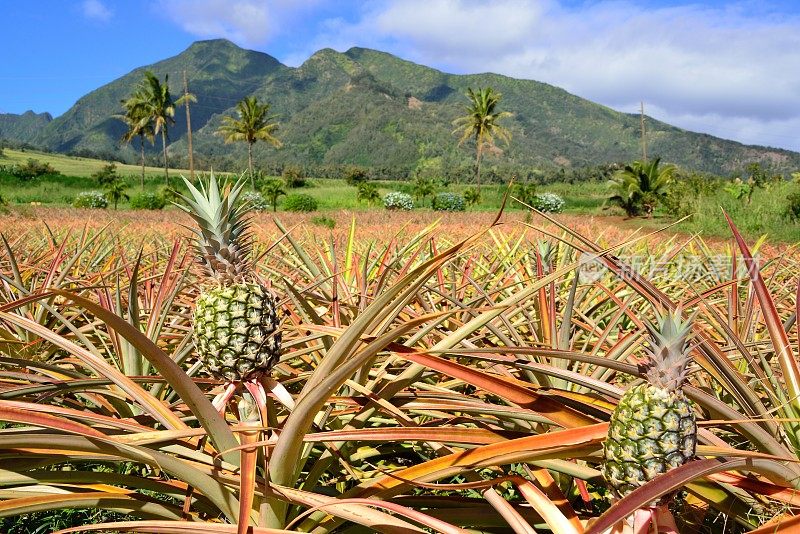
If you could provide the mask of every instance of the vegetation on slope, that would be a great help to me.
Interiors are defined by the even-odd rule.
[[[121,113],[119,102],[131,92],[145,70],[152,70],[160,79],[168,74],[174,82],[187,70],[191,91],[198,99],[191,113],[198,167],[241,171],[247,147],[227,147],[215,133],[224,115],[233,115],[236,103],[249,94],[271,103],[280,123],[285,148],[254,147],[255,164],[276,171],[288,163],[316,166],[354,164],[408,174],[425,158],[440,157],[447,168],[470,167],[475,146],[453,147],[450,123],[461,114],[466,88],[491,86],[504,95],[504,108],[514,114],[507,125],[515,140],[502,154],[487,155],[486,167],[541,168],[569,168],[630,160],[639,154],[638,116],[617,112],[546,84],[491,74],[451,75],[374,50],[354,48],[342,54],[328,48],[317,52],[298,68],[288,68],[266,54],[244,50],[225,40],[198,41],[179,55],[136,70],[84,96],[68,112],[49,123],[36,137],[20,139],[59,151],[99,155],[106,159],[135,160],[136,147],[118,147],[126,126],[112,116]],[[725,175],[752,161],[762,161],[782,170],[800,169],[800,155],[790,151],[749,146],[682,130],[649,118],[650,152],[680,166]],[[178,166],[186,166],[185,114],[179,107],[170,134],[170,155]],[[154,158],[159,149],[148,145],[149,157]],[[179,95],[181,87],[171,87]]]

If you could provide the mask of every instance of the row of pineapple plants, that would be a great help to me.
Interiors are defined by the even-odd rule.
[[[182,201],[196,222],[193,253],[179,243],[151,242],[143,253],[106,233],[27,234],[6,242],[2,263],[0,416],[9,426],[1,431],[0,518],[68,508],[102,508],[129,515],[131,520],[67,531],[208,532],[315,532],[349,531],[410,532],[601,532],[626,523],[641,530],[645,524],[684,531],[792,531],[797,497],[796,330],[797,259],[790,252],[737,279],[736,262],[750,262],[745,242],[727,251],[733,269],[725,277],[714,271],[690,284],[663,272],[654,279],[627,275],[621,257],[658,254],[677,266],[683,257],[716,254],[704,242],[639,238],[607,248],[565,228],[536,242],[537,227],[520,236],[494,226],[453,244],[432,227],[418,234],[359,241],[355,226],[345,240],[304,239],[281,224],[275,243],[256,243],[249,231],[247,208],[236,202],[241,185],[210,183]],[[603,265],[602,276],[586,281],[579,274],[586,253]]]

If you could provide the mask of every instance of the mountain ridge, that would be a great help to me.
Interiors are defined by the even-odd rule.
[[[458,147],[450,123],[464,111],[466,88],[490,85],[504,95],[500,106],[513,114],[505,123],[513,135],[511,143],[487,155],[486,168],[543,168],[578,167],[636,159],[640,152],[639,115],[623,113],[582,98],[550,84],[489,73],[459,75],[444,72],[377,50],[355,46],[342,53],[329,48],[319,50],[297,67],[288,67],[267,53],[243,49],[224,39],[197,41],[181,53],[151,65],[141,66],[83,96],[66,112],[57,118],[0,115],[0,136],[60,152],[88,154],[134,162],[138,146],[119,146],[125,125],[114,116],[121,112],[120,101],[128,95],[148,69],[163,79],[167,73],[174,98],[182,94],[182,71],[187,70],[191,90],[199,101],[191,107],[195,152],[199,167],[241,169],[246,147],[225,144],[215,132],[223,116],[233,114],[236,102],[249,94],[270,102],[281,125],[278,134],[285,146],[280,150],[258,143],[253,151],[258,165],[274,168],[294,163],[313,166],[358,165],[410,171],[422,160],[437,158],[443,166],[469,168],[475,145]],[[800,169],[800,154],[788,150],[744,144],[678,128],[648,117],[648,153],[685,167],[725,175],[736,171],[751,161],[762,161],[779,171]],[[170,128],[170,154],[176,164],[185,164],[186,137],[184,109],[176,106],[176,124]],[[146,147],[150,158],[155,160],[160,143]]]

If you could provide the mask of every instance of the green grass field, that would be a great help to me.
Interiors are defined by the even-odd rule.
[[[29,159],[35,159],[43,163],[47,163],[66,176],[75,177],[88,177],[103,168],[108,162],[96,159],[68,156],[60,154],[42,152],[27,150],[23,151],[10,149],[3,149],[4,156],[0,158],[0,165],[24,164]],[[117,172],[125,177],[129,175],[138,179],[141,173],[141,166],[117,163]],[[159,178],[163,180],[163,168],[146,166],[144,171],[147,179]],[[170,169],[170,175],[174,172],[176,176],[181,173],[188,175],[188,170],[178,169]]]
[[[24,204],[37,203],[53,205],[69,205],[79,192],[100,188],[90,176],[102,169],[107,162],[94,159],[73,157],[57,154],[5,149],[0,165],[24,164],[30,158],[49,164],[65,176],[43,177],[22,183],[14,179],[0,179],[0,192],[5,199],[13,204]],[[367,210],[375,207],[356,201],[356,188],[347,185],[344,181],[333,179],[311,179],[308,187],[287,191],[287,193],[306,193],[317,199],[321,210]],[[555,184],[540,187],[539,192],[552,191],[565,198],[568,213],[594,212],[602,206],[605,196],[604,184]],[[500,208],[506,185],[489,184],[482,187],[482,203],[470,209],[478,211],[493,211]],[[140,178],[141,168],[133,165],[117,164],[117,173],[124,177],[129,187],[128,194],[132,195],[141,191]],[[146,167],[144,190],[155,192],[164,186],[163,168]],[[402,182],[384,181],[378,183],[381,196],[391,191],[407,189],[408,185]],[[170,169],[170,180],[174,188],[180,185],[180,175],[188,176],[188,169]],[[461,194],[471,184],[452,184],[446,188],[440,187],[438,191],[450,191]],[[426,205],[430,206],[430,197],[424,200]],[[520,207],[512,202],[511,209]],[[123,203],[119,206],[124,209],[127,203]]]
[[[736,199],[722,189],[693,200],[695,213],[690,219],[679,224],[675,230],[713,237],[726,237],[730,235],[722,213],[722,208],[732,216],[741,230],[749,237],[769,236],[770,240],[795,243],[800,241],[800,225],[789,222],[784,216],[786,194],[800,189],[800,185],[784,182],[756,191],[750,204]],[[37,152],[5,149],[0,165],[24,164],[30,157],[49,164],[65,176],[46,176],[25,182],[0,174],[0,196],[13,205],[40,203],[44,205],[68,206],[79,192],[100,189],[95,180],[89,177],[108,163],[100,160]],[[673,220],[658,210],[653,218],[623,221],[619,218],[620,212],[606,207],[605,200],[608,195],[606,184],[597,182],[574,183],[558,183],[539,186],[537,192],[553,192],[565,199],[565,213],[601,216],[617,216],[614,224],[652,228],[667,225]],[[327,179],[310,179],[306,188],[286,189],[288,193],[306,193],[318,200],[320,211],[345,210],[360,211],[383,208],[381,204],[371,206],[356,200],[356,189],[341,180]],[[500,208],[506,185],[488,184],[483,186],[481,204],[471,207],[469,211],[495,211]],[[117,172],[125,178],[131,196],[141,191],[140,178],[140,166],[117,164]],[[163,168],[147,167],[144,190],[158,192],[164,185]],[[378,183],[381,196],[391,191],[409,189],[409,184],[404,182],[383,181]],[[170,177],[173,187],[180,186],[180,175],[188,176],[188,169],[170,169]],[[441,187],[437,190],[462,193],[472,184],[451,184],[447,188]],[[415,200],[415,207],[430,210],[430,196],[423,205]],[[509,202],[508,209],[523,209],[517,202]],[[122,202],[119,209],[128,209],[128,202]]]

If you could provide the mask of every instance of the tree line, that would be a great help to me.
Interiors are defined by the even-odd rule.
[[[121,141],[129,143],[138,138],[140,150],[142,185],[145,177],[145,140],[155,143],[156,137],[161,137],[165,182],[169,186],[169,166],[167,144],[169,127],[174,124],[175,106],[196,101],[196,97],[187,91],[183,96],[173,101],[166,74],[163,83],[150,71],[146,71],[143,79],[130,96],[122,101],[123,113],[117,117],[125,122],[127,129]],[[469,103],[465,106],[465,114],[453,121],[453,134],[459,134],[458,146],[471,139],[475,142],[475,158],[474,173],[477,190],[480,191],[482,158],[486,150],[494,146],[496,138],[507,144],[511,141],[511,132],[500,123],[512,113],[498,109],[503,95],[489,87],[475,89],[469,88],[466,94]],[[247,96],[236,104],[237,118],[230,116],[223,117],[223,123],[216,132],[226,143],[246,142],[248,147],[248,171],[252,187],[255,191],[252,149],[256,141],[263,141],[277,148],[283,145],[276,136],[279,126],[275,116],[270,115],[270,103],[260,103],[255,96]]]

